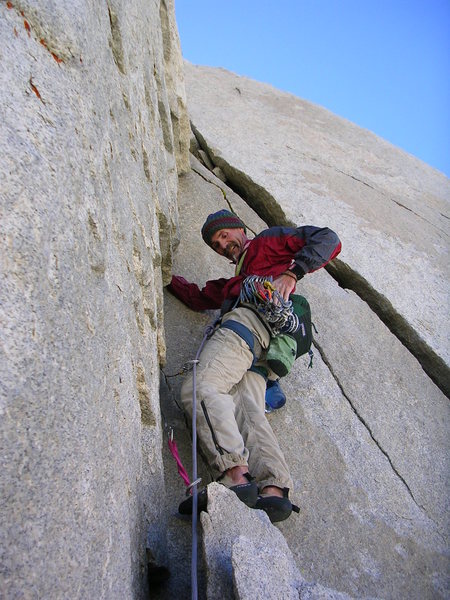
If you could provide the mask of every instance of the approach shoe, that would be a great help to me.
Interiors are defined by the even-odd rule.
[[[258,486],[249,473],[243,474],[248,481],[248,483],[226,487],[234,492],[243,503],[250,507],[254,507],[258,497]],[[207,511],[207,488],[203,488],[197,495],[197,509],[198,514],[202,511]],[[183,515],[192,515],[193,497],[190,496],[179,504],[178,512]],[[216,482],[222,483],[220,477]]]
[[[287,519],[293,511],[299,514],[300,508],[290,502],[288,497],[268,496],[259,496],[253,508],[263,510],[268,516],[272,523],[279,522]]]
[[[197,493],[197,512],[199,515],[201,511],[207,511],[207,487]],[[184,515],[191,515],[193,507],[193,496],[189,495],[185,500],[180,503],[178,510],[179,514]]]

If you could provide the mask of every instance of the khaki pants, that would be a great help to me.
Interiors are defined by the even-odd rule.
[[[250,474],[255,477],[261,489],[268,485],[292,489],[293,485],[284,457],[264,412],[266,382],[260,374],[248,370],[252,364],[253,355],[247,344],[238,334],[228,329],[218,329],[206,343],[200,356],[196,377],[197,401],[197,430],[200,441],[210,463],[221,472],[238,465],[248,465]],[[251,310],[241,307],[225,315],[223,321],[230,319],[240,322],[251,330],[255,338],[255,350],[257,357],[267,347],[270,339],[268,333],[258,318]],[[193,379],[191,374],[182,386],[181,399],[185,409],[192,416],[192,397]]]

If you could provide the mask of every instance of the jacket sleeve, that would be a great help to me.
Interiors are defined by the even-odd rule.
[[[312,226],[303,226],[295,229],[295,238],[302,240],[302,246],[294,255],[294,265],[292,269],[299,279],[306,274],[323,267],[337,256],[341,250],[341,243],[336,233],[328,228],[320,228]]]
[[[208,309],[216,309],[220,308],[224,300],[230,296],[238,296],[242,277],[234,277],[230,279],[221,278],[221,279],[207,281],[204,287],[201,289],[194,283],[190,283],[181,276],[173,276],[171,282],[167,287],[175,296],[190,308],[197,311]]]

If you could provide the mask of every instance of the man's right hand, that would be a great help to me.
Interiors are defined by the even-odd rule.
[[[285,301],[288,301],[290,294],[294,292],[296,287],[296,278],[290,275],[284,274],[280,274],[272,283],[273,287],[278,291]]]

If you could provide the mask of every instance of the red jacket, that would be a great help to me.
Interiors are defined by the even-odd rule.
[[[290,227],[275,226],[265,230],[259,234],[249,243],[239,276],[208,281],[201,290],[196,284],[187,282],[183,277],[173,276],[168,289],[185,304],[194,310],[215,309],[220,308],[224,300],[236,298],[239,294],[242,280],[248,275],[270,276],[274,279],[290,268],[299,278],[324,266],[330,261],[337,256],[341,249],[341,244],[337,235],[330,229],[311,226],[304,226],[296,228]]]

